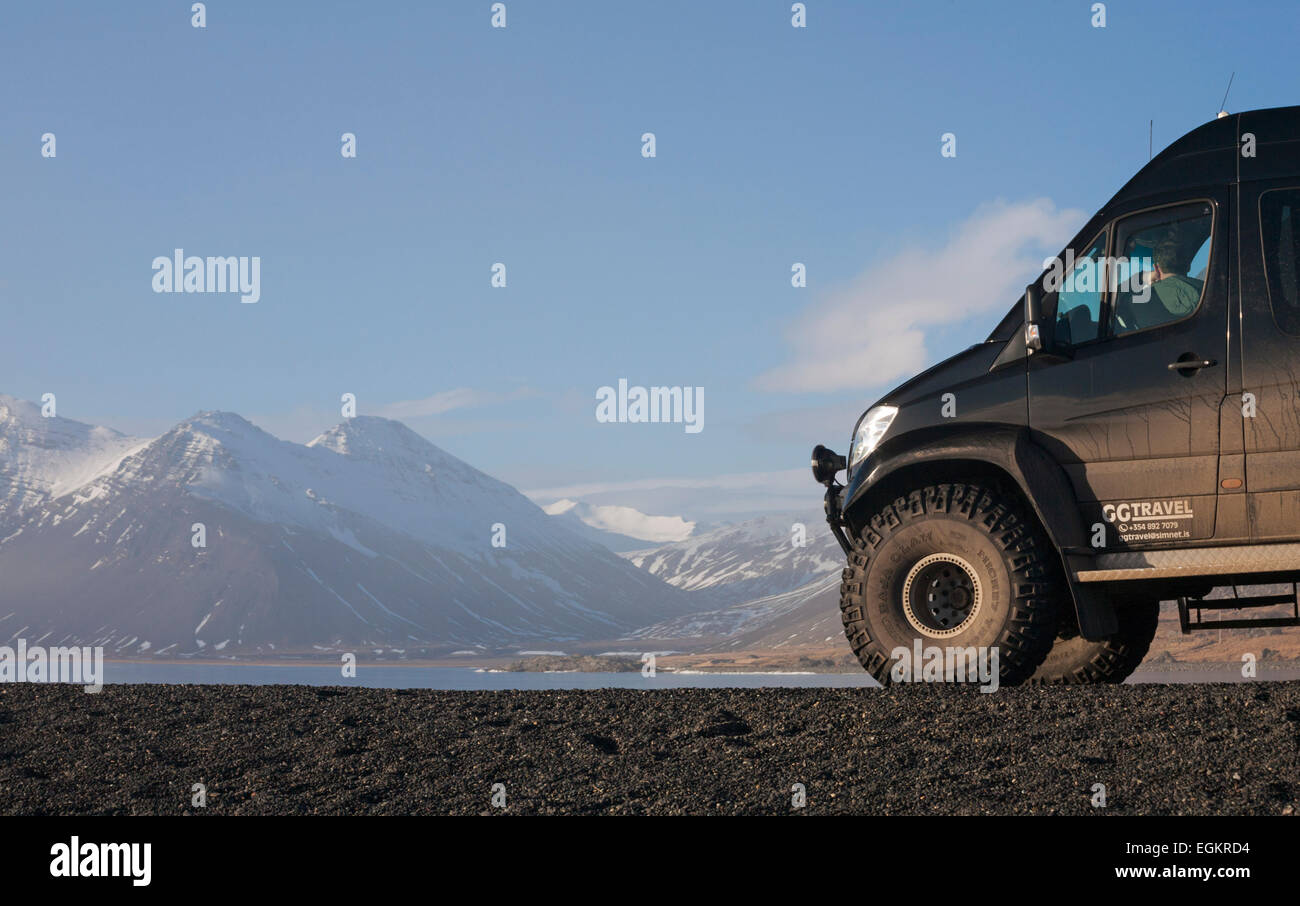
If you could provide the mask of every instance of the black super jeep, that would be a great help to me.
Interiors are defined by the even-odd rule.
[[[848,557],[840,591],[846,637],[865,668],[886,684],[899,651],[918,644],[997,650],[1001,682],[1120,682],[1136,668],[1151,645],[1161,600],[1177,600],[1182,628],[1300,625],[1295,582],[1300,576],[1300,106],[1225,115],[1194,130],[1160,153],[1104,205],[984,341],[890,391],[858,419],[847,458],[819,445],[813,452],[813,476],[826,486],[826,518]],[[1204,599],[1214,587],[1288,583],[1289,593]],[[1201,620],[1203,610],[1272,607],[1265,618]]]

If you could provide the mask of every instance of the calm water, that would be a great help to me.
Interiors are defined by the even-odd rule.
[[[652,689],[677,688],[834,687],[877,687],[877,683],[865,673],[835,674],[744,673],[738,674],[658,672],[654,678],[642,677],[640,673],[522,673],[484,672],[462,667],[358,666],[356,678],[343,678],[338,666],[109,662],[104,665],[106,683],[237,684],[289,684],[459,690],[515,690],[617,688]],[[1151,683],[1243,682],[1238,669],[1222,670],[1141,671],[1128,682]],[[1258,681],[1300,679],[1300,668],[1260,671]]]
[[[303,665],[183,664],[123,662],[109,662],[104,665],[105,683],[274,684],[290,684],[467,690],[633,688],[637,689],[747,687],[861,687],[878,685],[866,674],[675,674],[660,670],[652,679],[638,673],[554,673],[486,672],[460,667],[358,666],[356,678],[343,678],[339,666]]]

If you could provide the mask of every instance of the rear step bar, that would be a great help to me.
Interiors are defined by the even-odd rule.
[[[1300,599],[1297,595],[1297,584],[1293,582],[1291,594],[1267,595],[1239,598],[1234,585],[1234,597],[1208,600],[1184,597],[1177,599],[1180,627],[1183,634],[1188,634],[1195,630],[1211,629],[1285,627],[1300,626]],[[1216,611],[1268,607],[1289,604],[1292,609],[1292,616],[1246,619],[1234,619],[1206,621],[1202,617],[1202,611]],[[1191,613],[1194,609],[1196,618],[1191,620]]]

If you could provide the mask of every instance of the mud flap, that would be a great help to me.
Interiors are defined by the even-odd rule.
[[[1119,627],[1113,603],[1103,587],[1076,582],[1073,577],[1078,569],[1090,565],[1092,558],[1074,555],[1065,557],[1068,583],[1074,602],[1081,636],[1088,641],[1101,641],[1117,632]]]

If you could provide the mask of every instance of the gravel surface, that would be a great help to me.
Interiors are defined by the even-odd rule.
[[[1300,682],[1005,689],[992,694],[950,687],[917,685],[890,689],[719,689],[474,692],[285,686],[107,686],[97,695],[66,686],[0,685],[0,814],[108,814],[503,813],[491,805],[493,784],[505,784],[506,814],[649,813],[1092,814],[1093,784],[1106,785],[1106,812],[1126,814],[1291,814],[1300,812]],[[806,788],[806,808],[793,810],[791,787],[798,782]],[[207,785],[207,808],[190,806],[195,783]]]

